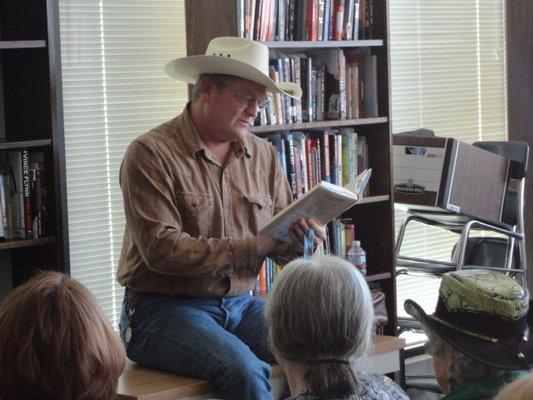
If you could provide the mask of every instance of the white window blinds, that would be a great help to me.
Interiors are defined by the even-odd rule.
[[[178,114],[187,101],[187,86],[170,79],[162,70],[164,63],[172,58],[185,55],[185,24],[183,0],[59,0],[60,18],[64,108],[70,254],[72,275],[88,287],[95,295],[100,305],[115,326],[118,320],[123,290],[116,282],[115,273],[120,251],[124,226],[124,216],[118,179],[119,167],[126,147],[135,137]]]
[[[506,106],[504,28],[504,0],[389,0],[390,12],[390,37],[392,126],[395,133],[422,128],[434,130],[438,136],[454,137],[469,143],[480,140],[506,140]],[[451,250],[457,239],[456,235],[414,225],[406,234],[402,254],[440,260],[450,260]],[[400,316],[406,315],[403,309],[403,301],[409,297],[421,302],[428,312],[433,310],[437,296],[439,280],[432,278],[399,276],[397,282],[398,311]],[[396,225],[403,220],[404,214],[396,209]]]

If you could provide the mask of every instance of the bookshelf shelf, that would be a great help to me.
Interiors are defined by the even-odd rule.
[[[46,40],[19,40],[17,41],[0,41],[0,50],[9,49],[20,49],[41,48],[46,48]]]
[[[5,250],[19,248],[30,247],[41,246],[56,243],[56,237],[45,237],[47,238],[14,240],[10,241],[0,242],[0,251]]]
[[[335,127],[354,126],[381,124],[388,123],[388,117],[378,117],[376,118],[346,119],[342,120],[332,120],[309,122],[278,125],[271,125],[255,126],[250,129],[252,133],[267,133],[279,131],[298,130],[304,130]]]
[[[390,197],[389,195],[379,195],[377,196],[370,196],[362,198],[356,205],[357,206],[361,206],[361,205],[377,203],[389,201]]]
[[[51,139],[39,139],[35,140],[13,141],[8,141],[0,140],[0,151],[3,150],[19,149],[24,148],[28,148],[41,147],[50,146],[52,143]]]
[[[388,279],[392,278],[392,273],[388,272],[384,273],[381,273],[369,275],[365,276],[365,280],[368,282],[373,282]]]
[[[367,47],[378,47],[383,46],[383,40],[377,39],[379,40],[352,40],[330,41],[275,41],[261,42],[270,48],[281,49],[308,49],[306,50],[329,48],[344,48]]]

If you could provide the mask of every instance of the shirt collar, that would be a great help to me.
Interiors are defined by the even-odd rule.
[[[203,150],[204,154],[207,149],[200,136],[190,114],[189,108],[191,103],[189,101],[184,108],[182,113],[178,119],[178,125],[180,133],[186,146],[194,158],[196,158],[198,153]],[[250,133],[241,141],[233,142],[231,147],[235,157],[239,158],[245,155],[249,158],[252,156],[249,144],[249,136],[252,133]]]

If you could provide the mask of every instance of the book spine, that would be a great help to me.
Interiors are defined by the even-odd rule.
[[[339,93],[339,105],[340,119],[346,119],[346,86],[345,82],[346,72],[346,62],[343,50],[337,50],[338,64]]]
[[[354,4],[354,0],[345,0],[344,7],[344,19],[343,40],[352,40],[353,36],[353,22]]]
[[[321,179],[331,183],[330,161],[329,152],[329,135],[327,131],[324,131],[320,137],[321,153],[320,152],[321,160],[321,169],[322,177]]]
[[[307,178],[307,185],[308,189],[311,189],[315,184],[314,174],[313,167],[313,156],[312,139],[310,138],[306,138],[305,141],[306,160]]]
[[[30,174],[29,153],[28,149],[21,150],[22,174],[22,192],[23,198],[24,220],[25,238],[33,238],[33,222],[31,194],[31,181]]]
[[[237,31],[236,33],[238,37],[244,37],[244,0],[236,0],[236,4],[237,24]]]
[[[329,175],[330,177],[329,182],[336,184],[338,180],[336,167],[337,161],[337,153],[336,146],[337,144],[334,133],[328,133],[329,153]]]
[[[334,23],[333,40],[342,40],[343,29],[344,15],[344,0],[335,0],[334,17]]]
[[[267,290],[267,285],[266,266],[266,262],[263,262],[258,276],[259,282],[259,294],[266,294]]]
[[[366,23],[365,24],[366,18],[366,1],[368,0],[359,0],[359,13],[358,17],[359,21],[358,22],[358,40],[362,40],[366,39],[365,31]]]
[[[293,81],[302,88],[302,81],[301,62],[301,58],[297,56],[293,56],[293,68],[294,73],[293,77]],[[302,99],[295,99],[295,122],[300,123],[303,121],[302,112]]]
[[[277,9],[277,35],[276,40],[280,41],[284,41],[285,39],[285,21],[286,5],[286,1],[288,0],[278,0]]]
[[[285,136],[285,142],[287,157],[287,167],[289,182],[291,188],[291,192],[294,200],[298,197],[296,181],[296,177],[295,158],[293,136],[288,132]]]
[[[353,13],[352,32],[353,30],[352,36],[353,40],[358,40],[359,38],[359,12],[360,14],[359,7],[360,7],[359,0],[353,0],[354,5],[353,9]]]
[[[324,26],[323,33],[323,40],[326,41],[330,40],[329,36],[330,28],[330,22],[331,6],[331,2],[334,0],[325,0],[324,17],[323,28]]]
[[[337,181],[336,184],[340,186],[344,185],[343,184],[342,173],[342,135],[338,134],[335,135],[336,145],[336,166],[335,164]]]
[[[0,238],[5,239],[7,238],[7,228],[8,230],[7,221],[7,206],[5,193],[4,180],[4,176],[0,174]]]
[[[325,4],[325,0],[318,0],[318,4],[317,25],[317,40],[320,41],[324,40],[324,20]]]

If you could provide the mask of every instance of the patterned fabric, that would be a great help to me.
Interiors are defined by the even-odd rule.
[[[443,276],[440,288],[440,294],[449,311],[467,311],[495,315],[508,320],[514,320],[526,314],[528,309],[528,298],[527,291],[515,280],[503,274],[495,272],[487,272],[487,270],[464,270],[459,273],[450,273]]]
[[[357,373],[357,376],[359,384],[357,393],[337,400],[409,400],[409,398],[397,384],[387,377],[385,376],[374,373]],[[287,400],[319,400],[321,399],[309,390],[308,390]]]

